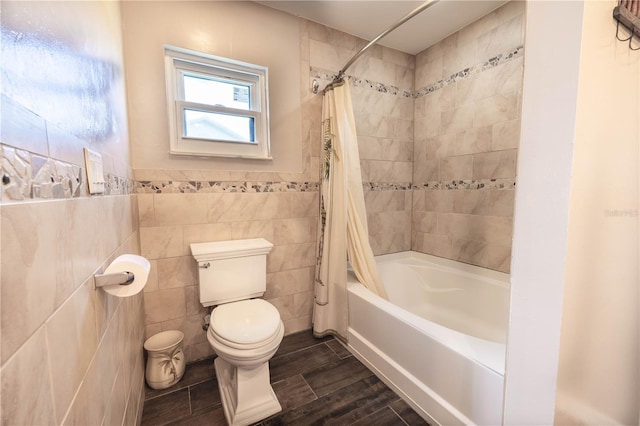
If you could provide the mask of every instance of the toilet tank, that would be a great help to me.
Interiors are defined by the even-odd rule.
[[[200,302],[204,307],[255,297],[261,297],[266,290],[266,257],[274,245],[263,238],[199,243],[190,244],[192,254],[198,264]]]

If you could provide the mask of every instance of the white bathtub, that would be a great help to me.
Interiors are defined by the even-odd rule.
[[[502,416],[503,382],[505,359],[505,343],[509,304],[509,275],[415,252],[405,252],[376,257],[379,270],[390,300],[384,300],[365,289],[350,271],[348,284],[349,300],[349,349],[426,419],[443,425],[460,424],[500,425]]]

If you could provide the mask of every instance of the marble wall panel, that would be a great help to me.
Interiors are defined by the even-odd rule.
[[[440,180],[448,181],[452,180],[469,179],[473,179],[473,174],[474,156],[468,155],[462,156],[446,157],[440,160]]]
[[[436,160],[415,160],[413,164],[413,182],[423,182],[440,181],[440,161]]]
[[[15,354],[3,367],[1,373],[2,399],[2,424],[10,424],[21,425],[34,424],[51,425],[56,424],[53,396],[51,390],[52,384],[50,380],[50,369],[47,357],[46,338],[44,327],[40,327],[33,335]]]
[[[123,219],[135,212],[135,196],[103,197],[5,205],[2,209],[3,252],[2,263],[2,332],[3,364],[2,369],[3,395],[17,392],[17,383],[10,382],[16,374],[22,375],[20,381],[28,387],[31,379],[24,375],[33,374],[39,383],[44,375],[28,360],[20,361],[30,345],[37,344],[47,360],[36,365],[52,365],[52,371],[45,376],[52,378],[47,387],[52,395],[46,396],[32,392],[34,396],[45,401],[51,397],[54,411],[47,414],[47,419],[27,421],[32,415],[39,416],[39,409],[30,414],[20,412],[28,406],[28,396],[14,405],[3,396],[3,424],[11,424],[25,415],[23,424],[86,424],[89,414],[83,409],[81,414],[71,407],[77,406],[82,386],[93,394],[106,392],[100,406],[91,416],[91,421],[101,423],[107,410],[119,410],[119,397],[111,392],[117,377],[128,387],[133,383],[131,375],[138,356],[142,360],[142,331],[133,337],[128,332],[143,325],[142,319],[128,318],[129,328],[115,326],[119,315],[132,317],[143,310],[141,294],[137,298],[139,303],[126,314],[124,307],[126,303],[99,290],[93,290],[93,274],[102,270],[113,259],[123,253],[139,253],[137,223]],[[100,350],[99,344],[109,335],[111,352],[116,350],[117,364],[113,375],[106,375],[93,382],[87,380],[92,360]],[[52,278],[43,278],[28,271],[50,265]],[[99,215],[100,211],[109,212],[122,209],[126,214],[111,214]],[[51,256],[57,252],[65,254],[64,247],[73,247],[66,256]],[[15,259],[8,255],[9,249],[19,257]],[[35,241],[23,237],[30,234],[36,236]],[[38,296],[33,301],[29,296],[30,292]],[[63,279],[61,286],[55,284],[57,279]],[[48,250],[49,254],[37,254],[42,250]],[[43,335],[47,343],[38,341]],[[81,244],[81,240],[88,240],[89,244]],[[112,238],[102,237],[111,232]],[[94,217],[101,219],[92,223]],[[37,309],[38,302],[44,305]],[[84,248],[82,256],[78,251]]]
[[[477,154],[473,156],[473,169],[472,178],[477,179],[486,179],[509,178],[516,176],[516,164],[517,150],[513,148],[512,150],[498,151]]]
[[[201,328],[201,320],[208,311],[200,305],[196,262],[191,258],[190,243],[250,238],[264,238],[275,244],[267,259],[268,281],[266,299],[275,302],[285,322],[287,333],[299,331],[310,324],[313,281],[313,270],[315,266],[318,192],[285,192],[286,186],[281,186],[277,192],[241,192],[145,194],[144,207],[139,209],[140,219],[141,251],[153,260],[152,271],[157,278],[158,285],[145,291],[146,337],[163,330],[178,329],[185,333],[185,355],[189,361],[212,355],[212,351]],[[168,212],[187,209],[199,210],[187,213],[188,218]],[[142,219],[154,217],[155,221]]]
[[[478,62],[478,54],[475,42],[473,39],[468,41],[459,36],[459,33],[455,33],[447,38],[447,47],[443,51],[443,74],[447,76],[472,66]]]
[[[430,48],[416,55],[416,64],[414,82],[414,88],[416,89],[440,80],[444,77],[443,72],[443,55],[434,48]]]
[[[514,149],[519,146],[520,130],[520,119],[513,120],[497,123],[492,125],[491,150],[493,151],[497,151],[509,149]]]
[[[518,92],[504,95],[497,95],[480,100],[474,104],[473,126],[480,127],[490,125],[519,118],[519,97]]]
[[[88,368],[91,360],[98,347],[98,337],[94,305],[92,295],[93,290],[91,281],[86,282],[61,307],[58,311],[47,320],[46,324],[47,340],[52,368],[51,375],[56,387],[54,397],[57,413],[65,413]]]
[[[475,75],[467,79],[460,81],[455,87],[455,104],[460,106],[499,94],[507,94],[517,92],[521,89],[522,85],[523,66],[524,58],[521,57],[505,64]],[[448,86],[449,88],[454,86]]]
[[[514,192],[514,185],[502,182],[515,182],[517,153],[520,129],[520,103],[522,87],[523,63],[522,47],[523,43],[524,2],[510,2],[417,55],[414,85],[414,133],[413,210],[412,249],[502,271],[509,271]]]
[[[495,27],[492,30],[481,35],[477,39],[477,59],[480,61],[493,57],[507,50],[515,45],[522,45],[524,40],[524,21],[522,18],[524,11],[523,9],[521,13]]]
[[[406,190],[375,190],[375,191],[364,191],[370,242],[374,254],[386,254],[401,251],[409,250],[411,245],[411,225],[412,191]]]

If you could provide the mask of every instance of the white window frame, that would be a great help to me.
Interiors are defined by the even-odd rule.
[[[228,157],[270,160],[268,93],[268,71],[267,67],[215,56],[191,50],[165,45],[165,72],[170,138],[170,154],[182,155]],[[185,136],[184,125],[184,113],[186,109],[254,118],[254,142],[244,142],[224,140],[201,139]],[[245,110],[226,107],[218,105],[209,105],[184,101],[183,76],[191,74],[217,79],[237,81],[250,87],[250,110]]]

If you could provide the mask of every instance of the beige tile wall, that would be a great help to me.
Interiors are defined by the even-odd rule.
[[[415,99],[415,137],[413,181],[416,185],[433,189],[414,189],[412,244],[414,250],[475,264],[502,271],[508,271],[510,263],[513,206],[520,123],[520,104],[524,58],[520,55],[462,78],[458,77],[455,82]],[[467,69],[476,69],[486,61],[499,55],[505,56],[523,45],[524,2],[511,2],[417,55],[415,79],[416,90],[433,85]],[[477,181],[472,190],[469,185],[448,185],[460,181]],[[504,189],[492,183],[499,180],[504,181]]]
[[[77,65],[113,67],[113,80],[105,78],[105,92],[78,95],[82,88],[52,91],[18,78],[11,80],[11,89],[3,86],[0,144],[0,167],[11,179],[11,184],[3,185],[0,215],[0,386],[1,392],[0,425],[131,425],[139,423],[144,395],[144,365],[143,352],[144,316],[143,295],[120,300],[93,288],[93,276],[121,253],[140,254],[136,197],[119,187],[109,192],[117,195],[88,197],[82,147],[88,147],[103,154],[104,172],[126,184],[131,175],[122,72],[119,3],[78,3],[2,2],[2,28],[17,28],[29,38],[31,33],[47,34],[46,42],[38,47],[38,53],[55,60],[65,71],[65,77],[87,82],[86,75],[100,76],[100,70],[79,69]],[[91,128],[78,128],[76,114],[70,113],[59,121],[48,120],[38,111],[42,101],[53,103],[62,111],[78,110],[80,98],[85,109],[94,104],[103,105],[110,116],[111,133],[93,137],[78,137],[78,132],[92,132]],[[49,79],[50,62],[29,56],[11,60],[28,62],[23,64]],[[7,51],[21,52],[20,46],[7,45]],[[98,122],[97,128],[104,129],[104,122]],[[21,96],[12,97],[17,89]],[[11,42],[20,43],[18,36]]]
[[[144,290],[147,336],[163,330],[178,329],[185,333],[185,351],[187,360],[195,360],[214,354],[201,327],[202,320],[207,311],[199,302],[199,294],[197,265],[190,252],[190,243],[250,238],[265,238],[275,245],[267,258],[267,291],[264,297],[279,309],[287,334],[310,328],[313,296],[313,275],[315,262],[318,192],[274,192],[270,193],[207,193],[185,194],[138,194],[141,246],[142,254],[151,260],[152,272],[149,283]]]
[[[368,215],[370,242],[375,255],[407,250],[411,247],[411,191],[391,188],[389,184],[403,185],[402,188],[408,189],[412,180],[414,124],[413,120],[414,98],[377,90],[369,86],[352,84],[352,97],[358,140],[363,183],[373,184],[374,190],[370,190],[371,186],[365,191],[365,201]],[[413,75],[416,61],[413,56],[382,46],[375,46],[348,70],[347,74],[389,87],[393,86],[410,92],[413,88]],[[341,32],[310,22],[310,66],[335,73],[364,45],[365,41]]]
[[[135,195],[116,196],[11,204],[3,204],[1,212],[2,267],[1,274],[2,392],[2,424],[100,424],[109,418],[110,424],[134,424],[141,408],[144,375],[143,354],[143,294],[127,299],[118,299],[93,288],[93,275],[107,266],[112,259],[123,253],[139,253]]]

